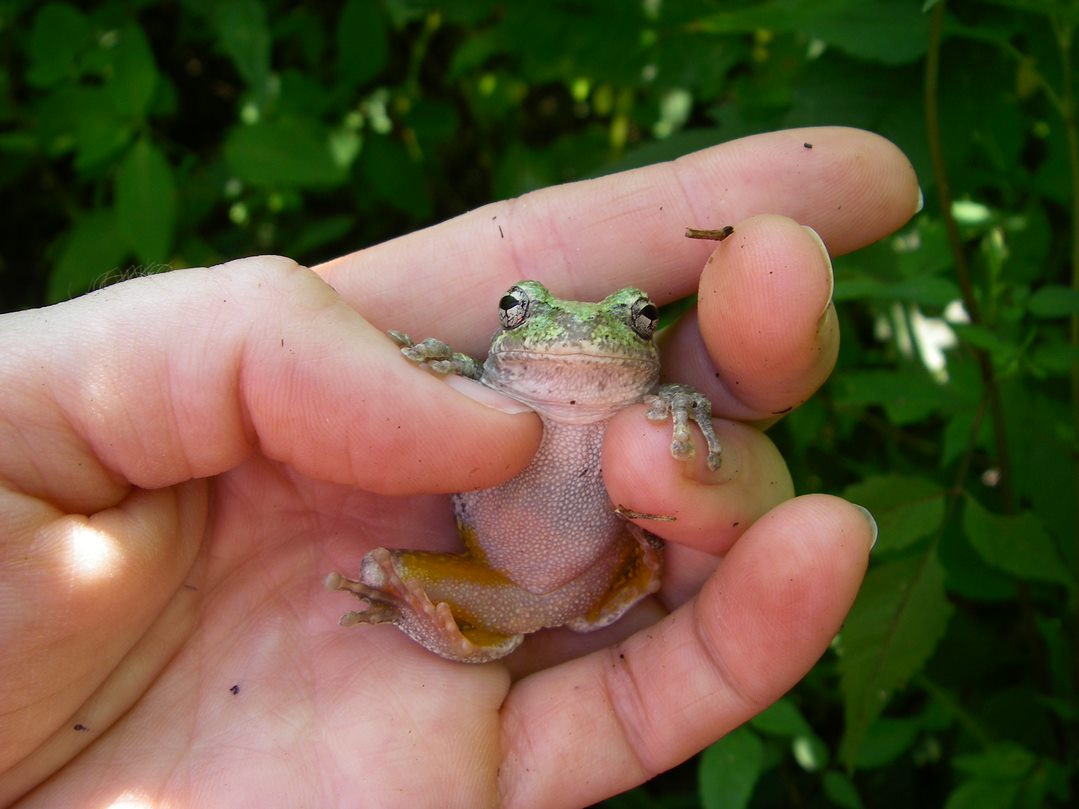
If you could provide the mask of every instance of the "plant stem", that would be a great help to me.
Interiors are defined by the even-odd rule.
[[[699,229],[687,227],[684,234],[686,238],[708,240],[723,241],[734,232],[733,226],[725,226],[719,229]]]
[[[947,0],[940,0],[933,9],[928,50],[926,60],[925,97],[928,142],[943,220],[949,241],[964,304],[972,324],[978,325],[983,322],[962,239],[957,224],[952,214],[952,198],[940,135],[939,102],[939,79],[941,35]],[[1007,514],[1014,512],[1012,476],[1005,421],[994,372],[989,355],[982,349],[970,347],[977,364],[993,424],[996,458],[1000,473],[1000,490],[1002,510]]]

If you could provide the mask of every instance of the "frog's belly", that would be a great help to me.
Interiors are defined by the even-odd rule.
[[[606,567],[606,560],[623,556],[628,543],[634,542],[627,534],[624,521],[615,514],[601,478],[600,453],[606,422],[583,425],[569,425],[547,422],[542,443],[530,466],[506,483],[495,488],[460,494],[456,498],[457,518],[471,551],[524,589],[537,594],[550,593],[585,575],[601,575],[599,570],[588,571],[595,566]]]

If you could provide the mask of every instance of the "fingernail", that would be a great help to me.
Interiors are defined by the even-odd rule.
[[[834,288],[834,273],[831,258],[827,248],[821,237],[813,228],[803,225],[804,230],[811,236],[818,246],[822,255],[827,272],[828,292],[826,304],[822,312],[822,316],[828,309],[831,304]]]
[[[499,393],[477,381],[466,377],[451,375],[446,378],[446,383],[458,392],[475,401],[498,411],[512,415],[528,412],[532,412],[532,409],[523,403]]]
[[[924,193],[921,187],[919,185],[918,190],[918,198],[916,206],[914,213],[916,214],[922,211],[924,207],[925,202]]]
[[[864,515],[871,528],[871,535],[870,550],[872,550],[877,541],[879,530],[877,522],[871,513],[865,508],[859,505],[851,503],[852,505]]]

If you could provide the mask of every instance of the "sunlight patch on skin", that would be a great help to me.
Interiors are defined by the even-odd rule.
[[[113,575],[121,558],[120,550],[114,537],[107,533],[85,523],[71,525],[70,531],[70,547],[72,568],[75,575],[84,580],[94,580],[108,578]]]
[[[168,804],[163,802],[155,802],[144,793],[135,791],[126,791],[110,803],[102,804],[101,809],[167,809]]]

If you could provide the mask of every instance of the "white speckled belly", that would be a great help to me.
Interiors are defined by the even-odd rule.
[[[548,593],[579,577],[595,564],[606,561],[613,551],[620,556],[625,543],[633,543],[622,519],[615,514],[601,477],[600,456],[607,420],[580,425],[544,420],[544,435],[533,462],[517,476],[501,486],[457,495],[454,500],[458,519],[473,534],[477,551],[483,554],[489,566],[507,574],[516,584],[534,593]]]

